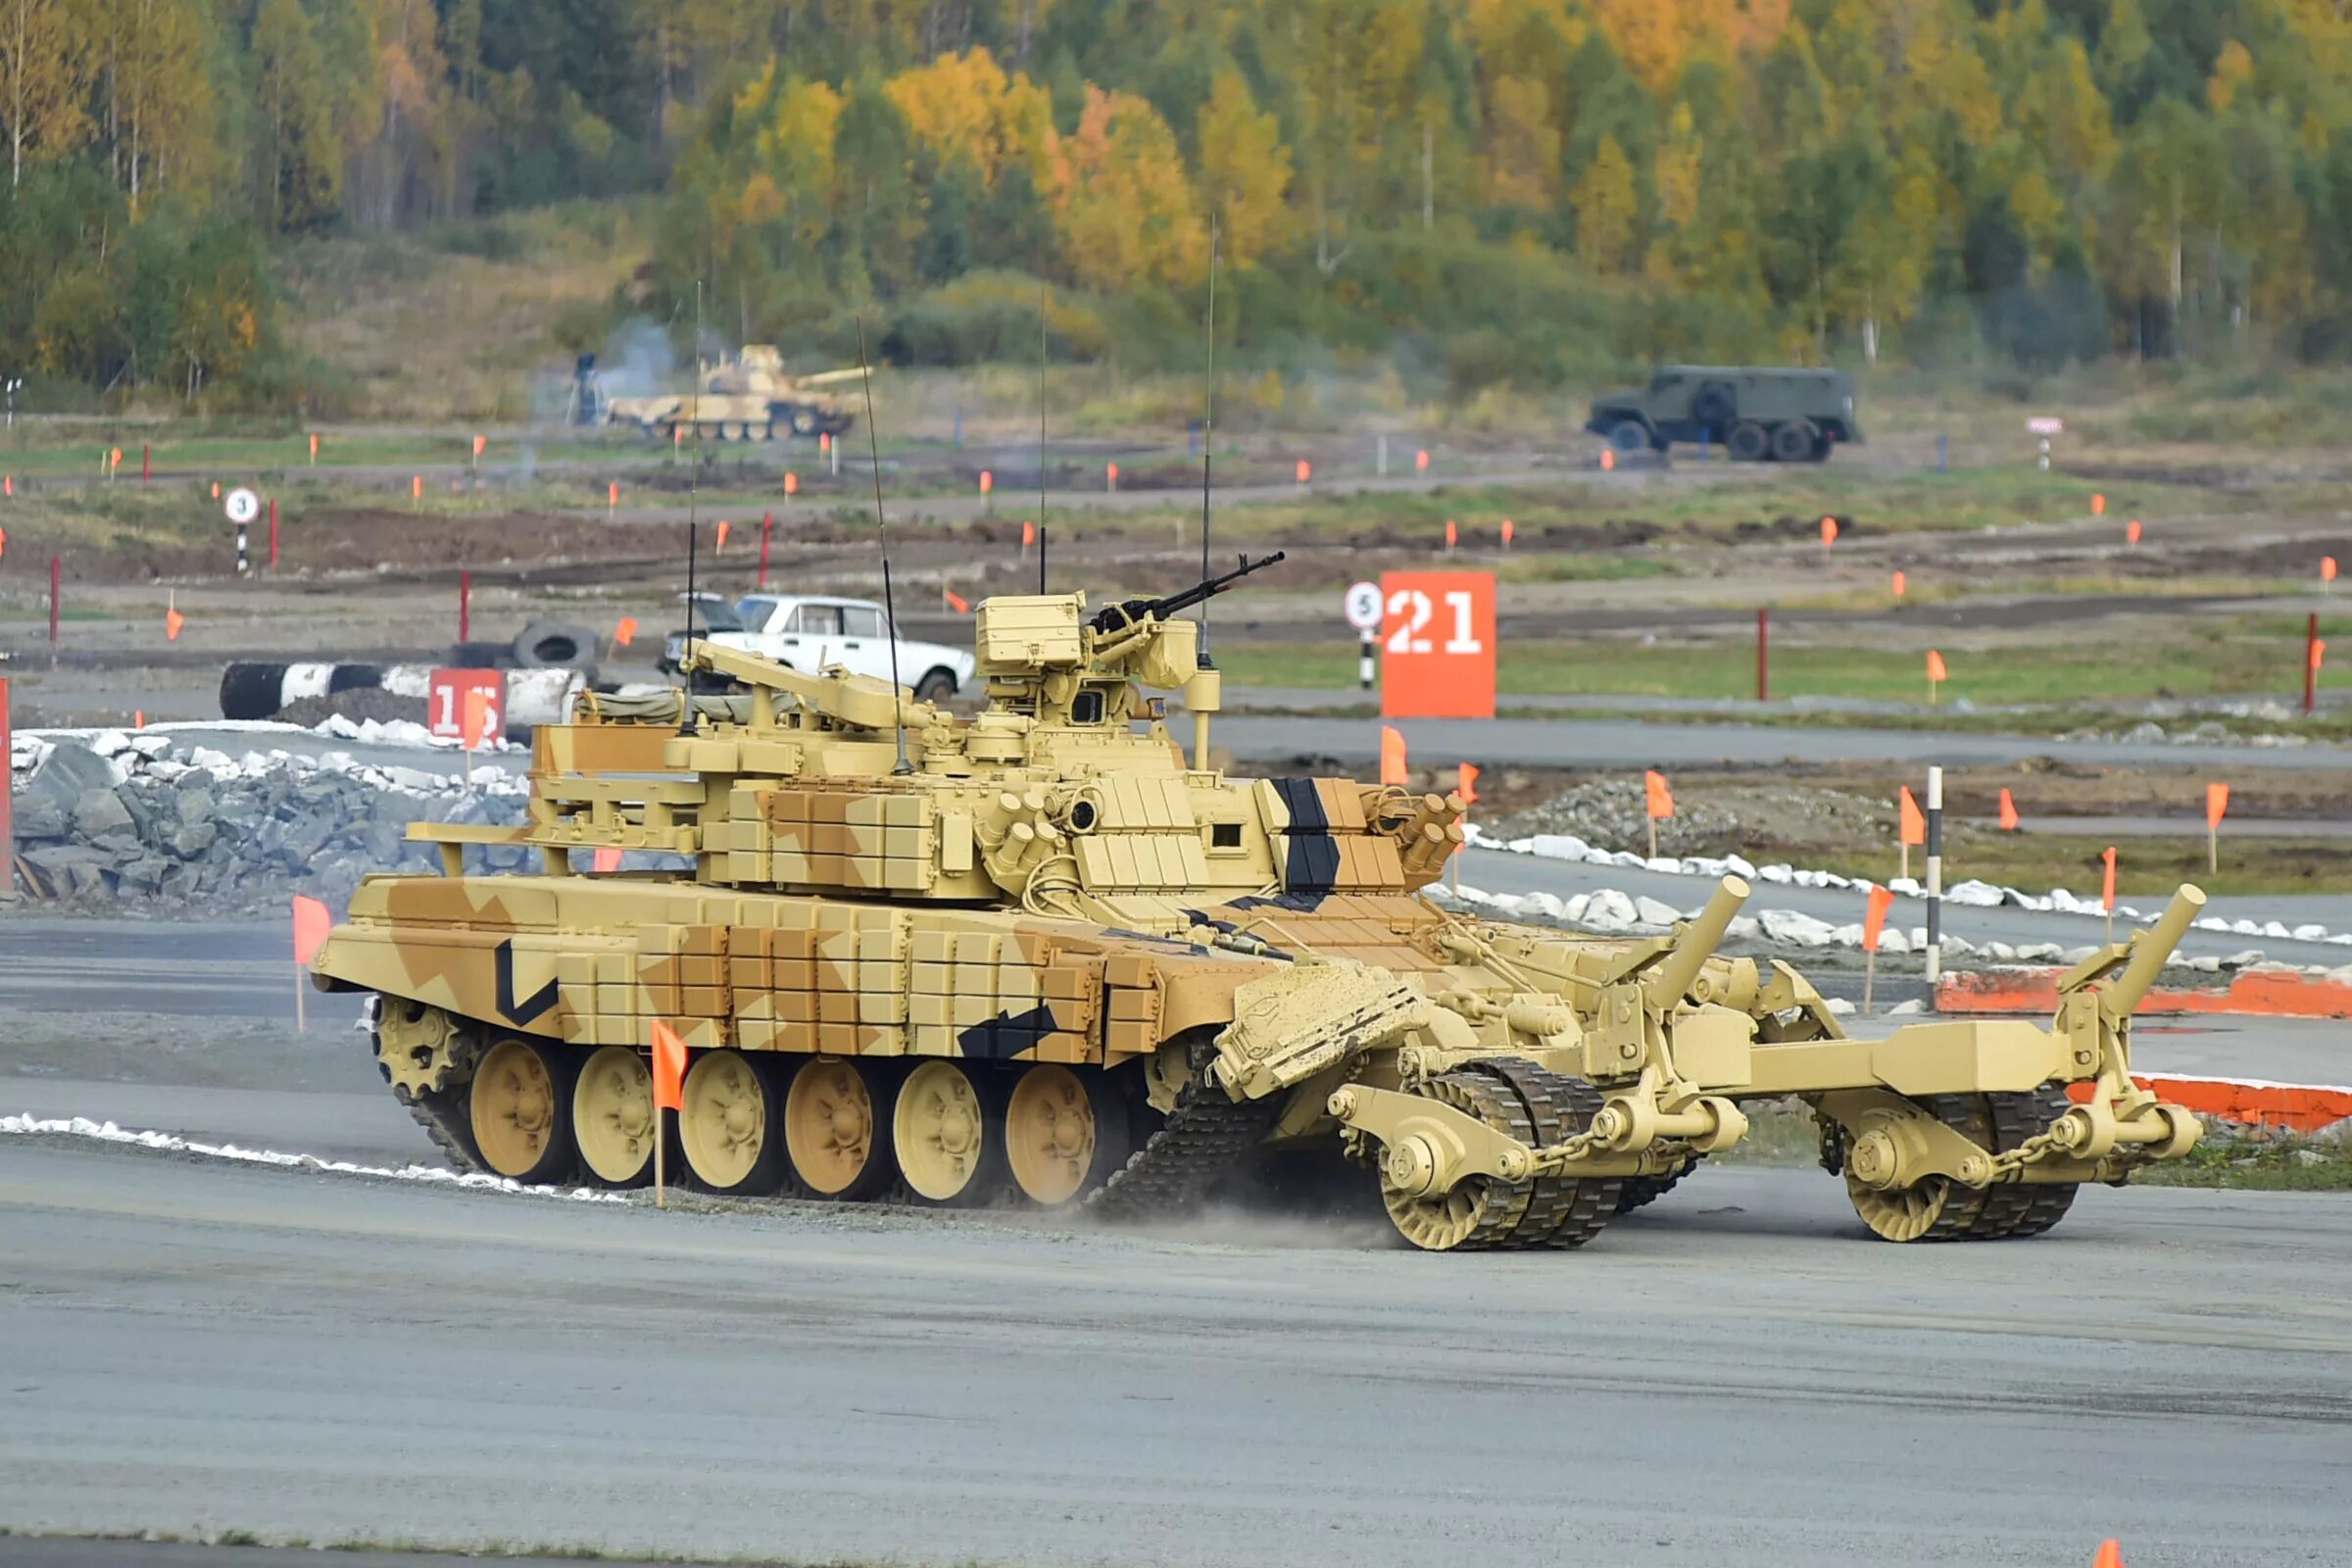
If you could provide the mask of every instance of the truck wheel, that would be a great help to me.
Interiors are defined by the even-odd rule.
[[[1809,421],[1800,419],[1777,425],[1771,433],[1771,454],[1774,460],[1785,463],[1811,462],[1819,432]]]
[[[1732,428],[1738,421],[1736,390],[1730,384],[1718,381],[1704,383],[1694,396],[1690,406],[1690,417],[1693,422],[1718,433]]]
[[[914,696],[919,701],[937,703],[953,697],[958,688],[953,673],[944,668],[934,668],[923,675],[914,687]]]
[[[1771,437],[1765,427],[1752,421],[1741,421],[1733,427],[1726,443],[1732,459],[1742,462],[1762,462],[1769,456]]]
[[[1622,456],[1635,455],[1650,449],[1652,444],[1651,432],[1639,420],[1629,418],[1620,421],[1610,427],[1606,438],[1610,447]]]

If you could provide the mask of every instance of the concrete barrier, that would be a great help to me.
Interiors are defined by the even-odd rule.
[[[2208,987],[2161,987],[2150,991],[2137,1008],[2137,1014],[2246,1014],[2281,1017],[2352,1019],[2352,983],[2343,979],[2291,972],[2256,969],[2239,973],[2226,983]],[[2052,966],[1956,972],[1945,976],[1936,992],[1936,1010],[1951,1014],[2050,1015],[2058,1005],[2057,982],[2064,971]]]

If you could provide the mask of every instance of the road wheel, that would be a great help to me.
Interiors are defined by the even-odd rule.
[[[944,669],[933,669],[922,676],[914,688],[914,696],[920,701],[937,703],[946,701],[956,694],[957,687],[954,674]]]
[[[579,1071],[572,1097],[572,1127],[583,1166],[596,1183],[609,1188],[634,1188],[649,1182],[652,1175],[655,1137],[659,1123],[653,1103],[650,1072],[644,1056],[626,1047],[609,1046],[593,1052]]]
[[[744,440],[746,427],[743,421],[727,420],[720,422],[719,429],[720,439],[732,441]]]
[[[900,1084],[893,1108],[892,1141],[901,1174],[916,1202],[939,1206],[977,1206],[993,1200],[1003,1191],[1004,1164],[1004,1122],[993,1086],[977,1082],[962,1062],[935,1058],[914,1067]]]
[[[1819,431],[1808,420],[1794,420],[1775,426],[1769,439],[1773,460],[1785,463],[1811,461]]]
[[[760,442],[767,442],[773,440],[774,430],[772,422],[762,422],[749,428],[752,438]]]
[[[1091,1069],[1085,1077],[1065,1065],[1047,1063],[1029,1067],[1015,1086],[1007,1103],[1005,1142],[1012,1179],[1023,1197],[1042,1207],[1054,1208],[1104,1183],[1133,1152],[1127,1105],[1105,1073]]]
[[[494,1044],[477,1066],[467,1099],[472,1139],[486,1165],[497,1174],[527,1185],[551,1184],[570,1177],[575,1152],[569,1117],[573,1062],[551,1043],[511,1036]]]
[[[808,1061],[794,1075],[784,1105],[785,1147],[794,1176],[816,1198],[850,1200],[873,1197],[897,1171],[890,1146],[890,1124],[876,1116],[876,1073],[861,1062],[839,1058],[820,1058]]]
[[[1609,445],[1621,456],[1629,456],[1650,450],[1652,442],[1650,431],[1641,421],[1634,419],[1623,419],[1611,426],[1606,437]]]
[[[728,1049],[700,1054],[688,1071],[683,1085],[679,1126],[688,1168],[699,1184],[714,1193],[731,1196],[770,1195],[781,1187],[784,1168],[779,1099],[771,1073],[744,1054]]]
[[[795,433],[805,436],[815,433],[817,428],[814,414],[806,408],[796,408],[791,411],[790,417],[791,427]]]
[[[1769,456],[1771,437],[1765,427],[1752,421],[1741,421],[1734,426],[1726,443],[1729,453],[1736,462],[1762,462]]]

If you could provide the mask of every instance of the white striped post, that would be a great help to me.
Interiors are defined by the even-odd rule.
[[[1933,994],[1940,976],[1942,878],[1941,852],[1942,769],[1939,765],[1929,768],[1926,813],[1926,936],[1925,976],[1931,991],[1930,1005],[1934,1005]]]

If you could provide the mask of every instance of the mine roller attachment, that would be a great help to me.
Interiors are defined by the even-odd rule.
[[[2037,1234],[2061,1218],[2083,1181],[2122,1183],[2141,1166],[2186,1154],[2202,1131],[2193,1113],[2132,1083],[2130,1070],[2130,1017],[2206,901],[2200,889],[2184,884],[2155,925],[2097,953],[2060,979],[2061,1003],[2052,1032],[2020,1023],[2000,1032],[1982,1024],[1933,1023],[1901,1029],[1874,1049],[1886,1088],[1838,1090],[1809,1097],[1824,1124],[1824,1164],[1844,1178],[1857,1213],[1876,1235],[1890,1241],[1997,1239]],[[1974,1082],[1973,1092],[1923,1092],[1938,1079],[1954,1084],[1964,1077]],[[2087,1083],[2087,1099],[2071,1104],[2060,1084]]]

